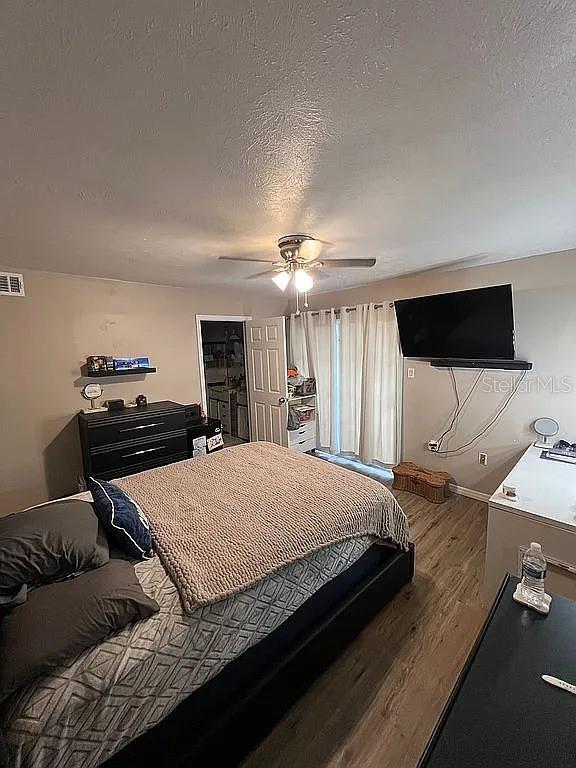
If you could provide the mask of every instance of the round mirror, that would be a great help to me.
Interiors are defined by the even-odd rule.
[[[554,419],[546,417],[542,417],[534,420],[533,427],[534,431],[540,436],[544,438],[544,442],[547,442],[547,439],[556,435],[559,431],[559,424]]]
[[[103,391],[101,385],[97,383],[89,383],[84,386],[81,392],[83,397],[86,399],[93,400],[98,398],[102,396]]]

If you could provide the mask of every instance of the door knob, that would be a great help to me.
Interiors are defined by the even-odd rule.
[[[286,398],[282,397],[280,399],[279,397],[278,404],[280,405],[285,403],[286,402]]]

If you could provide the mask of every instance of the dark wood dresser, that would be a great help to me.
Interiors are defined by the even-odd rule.
[[[573,768],[576,764],[576,696],[545,683],[541,678],[542,673],[551,675],[571,683],[576,682],[576,603],[554,594],[549,615],[543,616],[514,602],[512,596],[519,579],[508,575],[503,583],[487,620],[417,768],[514,768],[536,764],[552,768]]]
[[[83,460],[84,474],[106,480],[120,477],[192,457],[192,440],[200,435],[212,436],[222,431],[220,421],[213,419],[205,419],[200,423],[192,421],[190,407],[170,401],[160,401],[136,408],[128,408],[115,412],[80,413],[78,417]]]

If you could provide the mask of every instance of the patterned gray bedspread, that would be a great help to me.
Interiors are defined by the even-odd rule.
[[[176,588],[157,557],[135,566],[144,591],[160,604],[159,613],[118,633],[108,640],[90,649],[56,672],[36,681],[12,696],[3,708],[1,725],[8,744],[11,768],[93,768],[168,715],[181,701],[222,670],[224,666],[272,632],[323,585],[352,565],[375,542],[371,536],[340,542],[284,567],[249,589],[219,602],[200,607],[192,613],[184,613]]]

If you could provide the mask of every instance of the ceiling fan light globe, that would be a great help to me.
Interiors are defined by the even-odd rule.
[[[273,276],[272,280],[281,291],[285,291],[291,279],[291,273],[283,271]]]
[[[294,274],[294,282],[296,290],[300,293],[304,293],[310,290],[313,286],[313,279],[309,273],[302,269],[297,269]]]

